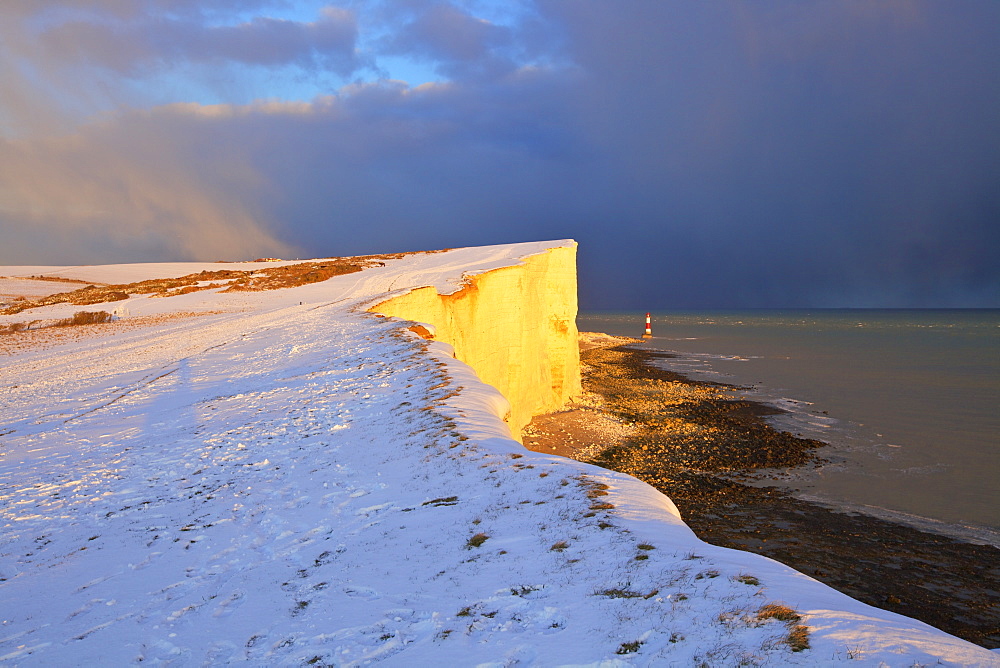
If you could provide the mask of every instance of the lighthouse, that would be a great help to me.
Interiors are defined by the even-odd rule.
[[[646,314],[645,328],[645,332],[642,338],[652,338],[651,329],[650,313],[648,311]]]

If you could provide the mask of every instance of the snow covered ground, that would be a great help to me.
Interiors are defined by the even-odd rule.
[[[553,244],[523,244],[408,256],[379,267],[303,287],[260,293],[199,292],[168,298],[132,297],[125,306],[130,317],[174,312],[192,314],[145,327],[96,326],[92,334],[61,343],[17,349],[0,360],[0,666],[163,665],[356,665],[378,660],[388,665],[845,665],[1000,665],[999,656],[912,620],[861,604],[770,559],[702,544],[680,520],[670,499],[631,477],[522,449],[499,419],[505,400],[447,351],[362,308],[392,291],[428,284],[454,291],[464,273],[501,267]],[[82,280],[121,282],[159,275],[157,264],[65,271]],[[798,622],[766,617],[760,608],[780,600],[803,616]],[[785,640],[797,624],[808,627],[809,649],[794,653]],[[42,308],[40,318],[66,317],[79,307]]]

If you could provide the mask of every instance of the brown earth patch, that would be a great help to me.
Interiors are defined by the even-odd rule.
[[[264,267],[250,271],[224,269],[200,272],[176,278],[147,280],[126,284],[88,284],[81,288],[68,292],[58,293],[35,299],[20,299],[0,311],[0,315],[13,315],[29,309],[64,303],[87,305],[120,301],[137,294],[167,297],[203,290],[225,287],[225,291],[260,291],[294,287],[324,281],[335,276],[357,272],[367,268],[384,264],[384,260],[401,258],[405,254],[389,254],[342,258],[334,258],[275,267]]]

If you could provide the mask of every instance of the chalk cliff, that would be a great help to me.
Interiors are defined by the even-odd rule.
[[[421,287],[374,305],[371,311],[431,325],[426,334],[453,346],[456,358],[470,365],[483,381],[497,388],[510,401],[511,409],[507,422],[516,438],[533,416],[557,409],[581,391],[576,319],[577,312],[576,243],[569,242],[523,258],[518,264],[466,276],[462,288],[450,294],[441,294],[436,287]]]

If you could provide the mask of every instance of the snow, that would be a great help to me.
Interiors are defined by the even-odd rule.
[[[502,423],[506,400],[451,355],[448,345],[422,341],[394,320],[363,312],[388,293],[428,284],[453,292],[468,273],[488,271],[562,242],[464,249],[409,257],[314,285],[262,293],[197,292],[173,298],[130,298],[129,317],[176,312],[199,314],[132,329],[108,330],[48,347],[20,349],[3,359],[0,386],[0,666],[145,665],[180,666],[248,662],[258,665],[532,665],[755,665],[1000,665],[1000,656],[905,617],[866,606],[772,560],[703,543],[681,521],[670,499],[629,476],[525,450]],[[810,649],[794,653],[781,640],[789,630],[784,622],[757,620],[755,610],[779,600],[798,610],[810,631]],[[126,271],[109,268],[106,283],[149,274],[142,265]],[[101,268],[94,267],[87,280],[101,280]]]
[[[285,266],[302,262],[302,260],[287,260],[275,262],[186,262],[105,265],[39,266],[33,265],[0,267],[0,276],[11,278],[24,279],[34,276],[44,276],[83,281],[91,281],[96,283],[121,284],[157,279],[174,278],[204,271],[219,271],[223,270],[248,271],[278,266]]]

